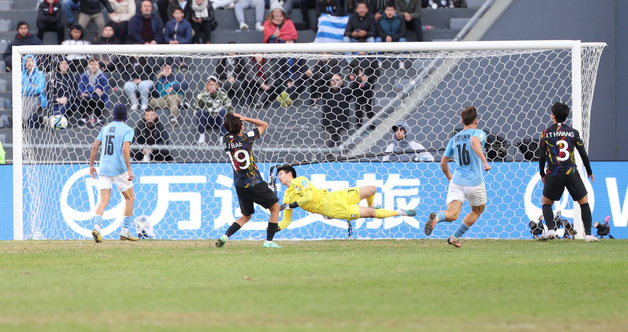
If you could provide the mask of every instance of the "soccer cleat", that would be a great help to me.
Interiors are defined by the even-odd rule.
[[[95,225],[91,232],[94,239],[96,243],[102,243],[103,241],[100,230],[100,227],[96,226]]]
[[[120,233],[120,235],[119,239],[122,241],[138,241],[138,238],[131,235],[130,232],[127,231],[126,233]]]
[[[599,240],[598,238],[592,235],[585,235],[584,238],[585,241],[588,242],[598,242]]]
[[[463,245],[462,244],[459,239],[458,239],[452,235],[447,239],[447,243],[450,245],[455,246],[453,247],[459,248]]]
[[[272,241],[265,241],[263,245],[263,248],[283,248]]]
[[[399,211],[401,216],[414,216],[416,215],[416,211],[412,209],[400,209]]]
[[[557,233],[553,230],[549,230],[539,237],[540,242],[541,241],[544,241],[551,240],[557,237],[556,234]]]
[[[429,236],[432,232],[438,220],[437,219],[437,214],[436,212],[432,212],[429,217],[427,222],[426,222],[424,231],[425,231],[426,236]]]
[[[225,247],[224,246],[228,240],[228,236],[224,234],[218,239],[217,240],[215,244],[217,248]]]

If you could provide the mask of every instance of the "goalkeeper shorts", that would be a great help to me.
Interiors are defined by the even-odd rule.
[[[354,187],[346,189],[335,191],[328,194],[328,207],[326,215],[328,218],[350,220],[360,218],[360,208],[358,204],[360,201],[360,193],[358,187]]]

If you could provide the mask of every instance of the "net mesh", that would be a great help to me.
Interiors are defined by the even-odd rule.
[[[87,54],[83,59],[67,61],[63,55],[36,56],[36,66],[45,80],[46,106],[29,85],[23,88],[24,238],[74,239],[88,236],[98,193],[87,171],[90,149],[102,125],[112,120],[113,104],[124,103],[130,108],[128,125],[136,129],[131,156],[137,180],[134,216],[147,215],[159,237],[175,239],[217,237],[240,215],[229,162],[222,146],[221,116],[232,111],[270,122],[270,127],[255,146],[255,157],[265,178],[274,166],[286,163],[294,165],[320,187],[335,189],[371,184],[378,186],[376,202],[389,209],[412,208],[420,212],[416,216],[352,221],[352,237],[387,238],[422,238],[422,226],[429,212],[444,208],[447,184],[438,164],[448,140],[461,128],[458,113],[469,104],[478,108],[481,129],[487,132],[486,154],[494,166],[486,185],[492,205],[468,233],[471,237],[519,238],[528,236],[526,206],[519,195],[535,171],[539,132],[550,123],[549,108],[556,100],[571,104],[571,50],[484,50],[480,51],[443,51],[364,54],[331,53],[257,54],[155,54],[151,56],[126,54]],[[278,238],[346,238],[348,222],[331,219],[296,211],[291,228],[278,234]],[[583,135],[588,140],[591,101],[602,47],[582,47]],[[120,226],[123,200],[115,189],[104,218],[109,221],[103,233],[108,235]],[[258,207],[259,214],[237,235],[246,238],[262,238],[268,215]],[[401,122],[406,131],[405,143],[395,140],[393,128]],[[439,226],[433,236],[444,236],[456,228],[458,223]],[[61,118],[67,119],[66,129]]]

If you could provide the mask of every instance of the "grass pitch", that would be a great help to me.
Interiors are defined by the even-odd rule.
[[[327,241],[279,242],[284,249],[262,249],[262,242],[233,241],[218,250],[211,241],[143,241],[135,243],[111,241],[98,245],[90,241],[44,241],[0,242],[0,330],[52,330],[67,331],[100,330],[155,331],[227,329],[282,330],[308,329],[365,330],[626,330],[628,325],[628,240],[603,240],[599,243],[565,240],[547,242],[504,240],[466,240],[460,250],[449,246],[442,240],[384,240],[380,241]]]

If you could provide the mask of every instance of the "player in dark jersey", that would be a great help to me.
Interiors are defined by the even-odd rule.
[[[551,239],[556,236],[552,206],[555,201],[560,199],[566,187],[573,200],[579,202],[585,234],[584,239],[589,242],[598,241],[597,237],[591,236],[591,228],[592,218],[587,196],[587,191],[582,180],[579,176],[575,162],[575,150],[577,149],[585,166],[588,176],[593,183],[594,178],[589,159],[578,131],[564,124],[569,114],[570,108],[564,103],[556,102],[552,107],[552,119],[554,124],[546,129],[541,134],[541,142],[539,163],[540,173],[544,184],[542,202],[543,215],[549,231],[540,238],[544,240]],[[545,168],[546,161],[549,166]]]
[[[273,238],[278,229],[278,219],[280,208],[277,195],[273,192],[262,178],[256,165],[252,150],[254,141],[262,135],[268,127],[268,123],[264,121],[245,117],[235,113],[228,113],[224,120],[224,125],[228,133],[223,139],[224,146],[234,170],[234,183],[239,201],[242,214],[216,242],[216,247],[223,247],[230,236],[239,230],[244,224],[250,220],[254,211],[254,202],[271,211],[267,229],[267,238],[263,246],[267,248],[281,248],[273,242]],[[257,128],[243,134],[243,121],[253,123]]]

